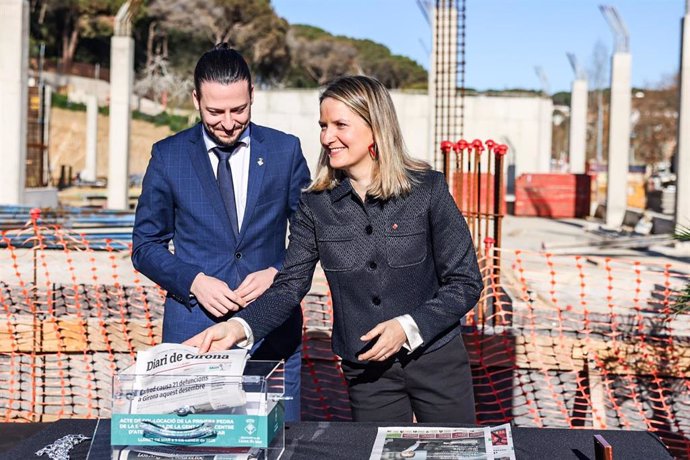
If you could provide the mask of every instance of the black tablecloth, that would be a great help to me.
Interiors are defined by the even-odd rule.
[[[559,459],[594,460],[594,447],[592,438],[594,434],[602,434],[613,447],[615,459],[636,460],[668,459],[672,458],[658,438],[651,433],[640,431],[544,429],[512,427],[513,437],[517,459]],[[377,424],[341,422],[304,422],[286,425],[286,451],[281,460],[318,460],[323,459],[346,460],[368,459],[377,433]],[[47,455],[39,458],[34,452],[68,434],[83,434],[92,438],[96,425],[96,420],[61,420],[51,424],[46,424],[44,429],[24,439],[5,452],[0,452],[0,459],[16,460],[47,459]],[[32,425],[0,423],[0,436],[6,449],[5,438],[18,439],[22,432],[31,432]],[[91,443],[86,440],[71,451],[71,460],[85,459]],[[103,443],[94,447],[98,453],[98,459],[110,459],[110,446]],[[109,420],[102,419],[99,434],[109,438]]]

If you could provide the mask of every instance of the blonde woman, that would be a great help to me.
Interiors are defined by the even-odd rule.
[[[460,333],[460,320],[478,302],[482,283],[469,231],[447,188],[443,176],[408,155],[390,95],[380,82],[367,76],[348,76],[333,81],[320,96],[321,155],[315,180],[303,194],[290,228],[290,240],[283,267],[270,289],[227,322],[215,325],[186,342],[204,351],[251,345],[282,324],[309,290],[315,265],[320,261],[330,285],[334,311],[332,349],[342,360],[354,421],[411,422],[414,414],[419,422],[475,422],[472,382],[468,358]]]

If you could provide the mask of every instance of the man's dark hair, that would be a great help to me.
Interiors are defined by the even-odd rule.
[[[197,97],[201,97],[201,84],[206,81],[221,83],[225,85],[241,81],[246,81],[251,87],[251,74],[247,63],[240,53],[234,49],[229,47],[228,43],[220,43],[204,53],[197,62],[194,73],[194,83]]]

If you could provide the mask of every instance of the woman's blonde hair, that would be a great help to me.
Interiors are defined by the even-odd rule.
[[[430,169],[427,163],[411,158],[405,146],[395,109],[389,93],[382,83],[374,78],[365,76],[345,76],[332,81],[320,96],[320,104],[328,97],[341,102],[367,123],[372,131],[377,152],[371,185],[367,193],[370,196],[381,199],[387,199],[404,195],[409,193],[415,181],[412,172]],[[346,175],[343,171],[332,169],[327,152],[322,146],[315,178],[308,191],[321,191],[334,188]]]

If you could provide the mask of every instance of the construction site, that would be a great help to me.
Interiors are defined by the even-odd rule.
[[[492,134],[486,121],[474,119],[467,108],[500,103],[465,94],[465,0],[436,0],[433,5],[434,49],[428,96],[393,96],[397,104],[428,104],[423,114],[430,119],[428,133],[412,142],[435,168],[445,173],[449,189],[470,227],[485,286],[479,303],[463,321],[462,334],[471,360],[478,425],[508,423],[524,427],[652,431],[677,458],[690,458],[690,326],[687,307],[690,278],[690,248],[678,236],[690,218],[690,64],[690,5],[686,8],[678,137],[678,163],[673,206],[655,211],[633,207],[628,165],[630,103],[629,52],[616,10],[602,11],[619,35],[612,57],[608,163],[603,190],[598,188],[603,176],[587,170],[584,137],[585,116],[577,106],[588,91],[581,78],[574,79],[570,123],[570,172],[550,171],[550,149],[521,143],[517,126]],[[4,165],[0,218],[0,421],[21,423],[48,422],[64,418],[99,418],[111,415],[113,375],[132,364],[138,351],[160,343],[165,292],[134,269],[130,260],[132,227],[139,188],[132,181],[128,165],[130,129],[128,87],[110,70],[110,137],[108,162],[96,157],[97,128],[86,136],[83,175],[75,184],[73,171],[57,174],[66,182],[58,187],[48,167],[51,130],[49,85],[26,88],[26,73],[14,79],[25,83],[14,102],[28,121],[22,129],[5,122],[0,128],[25,134],[15,142],[18,154]],[[329,288],[323,273],[318,267],[309,294],[303,301],[302,384],[302,419],[306,421],[351,421],[346,383],[330,342],[333,314]],[[124,26],[114,38],[113,52],[127,52],[129,37]],[[527,103],[536,109],[552,103],[537,97]],[[97,118],[98,105],[86,113],[86,121]],[[537,121],[529,135],[544,131]],[[305,134],[302,145],[316,142]]]

